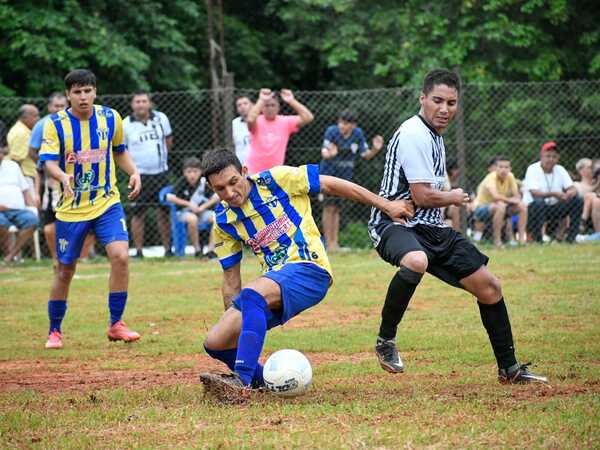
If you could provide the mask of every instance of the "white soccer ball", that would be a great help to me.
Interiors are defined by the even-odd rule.
[[[312,381],[312,368],[308,359],[300,351],[289,349],[284,349],[273,353],[267,360],[264,367],[263,374],[266,387],[272,392],[279,396],[290,397],[301,395],[307,391]]]

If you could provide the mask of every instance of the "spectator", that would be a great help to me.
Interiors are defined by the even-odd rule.
[[[258,101],[252,106],[247,117],[247,122],[250,133],[250,151],[246,161],[249,174],[253,174],[284,164],[287,145],[290,136],[312,121],[314,116],[306,107],[295,99],[292,91],[285,89],[281,90],[280,95],[281,99],[289,105],[298,115],[278,115],[280,107],[278,99],[270,89],[261,89]]]
[[[475,200],[475,210],[474,214],[476,231],[474,237],[476,241],[480,239],[485,224],[491,220],[492,224],[494,245],[498,247],[502,245],[502,230],[506,223],[507,236],[510,242],[514,242],[511,216],[518,214],[518,231],[519,243],[524,245],[526,242],[527,208],[522,201],[519,189],[515,178],[511,171],[511,163],[508,157],[498,156],[495,163],[496,170],[487,175],[479,186],[477,196]]]
[[[588,227],[592,214],[592,208],[594,201],[597,197],[595,192],[599,183],[595,183],[594,180],[592,168],[592,160],[588,158],[581,158],[576,164],[576,168],[581,180],[573,183],[576,188],[579,196],[584,199],[584,204],[581,218],[580,231],[585,232]]]
[[[370,149],[364,135],[362,129],[357,127],[357,116],[353,111],[345,110],[339,113],[337,124],[329,126],[326,130],[321,151],[322,159],[320,169],[320,174],[333,176],[351,181],[353,177],[353,172],[357,155],[361,156],[365,160],[370,160],[378,154],[383,146],[383,138],[379,135],[373,136],[372,145]],[[341,199],[337,197],[329,197],[324,199],[323,218],[323,227],[326,245],[329,251],[336,251],[340,249],[338,239],[340,220],[340,211]]]
[[[43,230],[48,249],[56,267],[55,224],[56,219],[55,214],[55,210],[60,197],[59,186],[58,181],[51,177],[46,177],[42,168],[38,165],[37,167],[41,188],[40,190],[36,190],[39,194],[41,199],[40,204],[40,213]],[[44,124],[50,115],[67,108],[67,100],[65,95],[59,92],[54,92],[48,97],[47,108],[48,114],[38,121],[33,128],[29,143],[30,153],[37,155],[42,145],[42,141]]]
[[[447,175],[446,186],[448,191],[458,188],[461,188],[460,183],[460,171],[457,160],[449,158],[446,163],[446,171]],[[455,205],[449,205],[443,209],[445,222],[449,224],[455,231],[460,232],[461,230],[461,211],[464,209]],[[467,211],[470,205],[466,205]],[[465,193],[469,191],[464,188]]]
[[[191,156],[184,161],[183,170],[183,176],[177,180],[174,185],[172,193],[168,194],[166,199],[176,205],[177,213],[177,220],[183,222],[187,223],[188,231],[195,253],[196,257],[206,256],[210,259],[214,259],[216,255],[212,238],[212,232],[207,253],[204,256],[199,241],[198,224],[214,224],[214,212],[209,209],[218,203],[218,197],[214,194],[209,200],[206,195],[206,180],[202,175],[201,163],[199,159]]]
[[[146,92],[141,91],[134,93],[131,104],[133,114],[125,118],[123,122],[125,143],[141,175],[143,189],[138,199],[131,203],[133,216],[131,220],[133,239],[136,250],[136,257],[143,258],[143,251],[146,211],[151,208],[155,208],[160,237],[165,250],[165,256],[173,256],[171,249],[170,223],[168,207],[159,204],[159,193],[162,188],[169,185],[167,160],[169,152],[173,145],[173,134],[169,120],[165,114],[157,110],[153,110],[150,95]]]
[[[550,141],[543,144],[540,154],[540,161],[528,166],[524,182],[525,188],[524,201],[528,208],[528,231],[536,242],[542,242],[542,227],[547,223],[546,233],[551,237],[555,238],[557,228],[560,220],[569,216],[569,225],[566,242],[573,243],[578,232],[583,206],[583,199],[577,196],[577,191],[570,176],[563,166],[559,165],[559,150],[555,141]]]
[[[247,96],[241,96],[236,99],[236,109],[239,116],[232,121],[232,131],[235,150],[236,155],[242,164],[245,164],[250,148],[250,136],[246,120],[249,112],[253,105],[253,104]]]
[[[5,243],[6,251],[4,262],[6,264],[11,263],[23,246],[33,234],[38,224],[38,218],[34,213],[25,207],[33,205],[30,193],[30,187],[17,163],[6,158],[6,148],[0,148],[0,241],[4,243],[8,242],[8,230],[12,224],[17,227],[19,231],[15,243],[9,248]]]
[[[19,164],[28,184],[30,188],[30,194],[34,205],[39,207],[39,181],[36,168],[37,154],[31,153],[29,144],[32,133],[32,129],[39,118],[39,112],[36,106],[29,104],[23,104],[19,110],[19,118],[8,133],[7,140],[9,151],[8,157]]]
[[[487,169],[488,173],[491,173],[495,171],[496,170],[496,166],[498,159],[498,155],[493,155],[488,162]]]

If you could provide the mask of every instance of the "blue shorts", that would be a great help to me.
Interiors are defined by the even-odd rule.
[[[12,225],[16,226],[20,230],[21,230],[37,226],[39,222],[38,217],[31,211],[27,209],[10,209],[5,211],[0,212],[0,228],[8,228]]]
[[[129,241],[128,231],[127,233],[125,214],[121,204],[117,203],[111,207],[98,217],[92,220],[76,222],[66,222],[57,219],[55,223],[56,229],[56,245],[58,260],[63,264],[71,264],[79,258],[84,240],[91,229],[100,243],[105,246],[114,241]]]
[[[477,221],[483,222],[491,218],[491,204],[487,204],[476,207],[473,216]]]
[[[266,273],[262,275],[276,282],[280,287],[283,306],[281,310],[270,310],[267,319],[267,330],[283,324],[303,311],[318,304],[325,296],[331,283],[331,277],[328,272],[315,264],[311,263],[288,263],[279,270]],[[240,298],[239,295],[233,302],[234,308],[241,311]]]

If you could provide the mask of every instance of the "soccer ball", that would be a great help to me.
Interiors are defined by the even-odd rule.
[[[280,396],[287,397],[291,397],[304,394],[308,389],[312,380],[312,368],[308,359],[300,351],[289,349],[284,349],[273,353],[267,360],[264,367],[263,374],[266,387],[272,392]]]

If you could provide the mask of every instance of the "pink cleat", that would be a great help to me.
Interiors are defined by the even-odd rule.
[[[121,340],[127,342],[132,342],[140,339],[140,334],[136,332],[129,329],[123,321],[119,320],[113,325],[108,329],[107,336],[110,341],[117,341]]]
[[[49,334],[48,339],[45,345],[46,350],[47,349],[61,349],[63,346],[61,333],[56,330]]]

